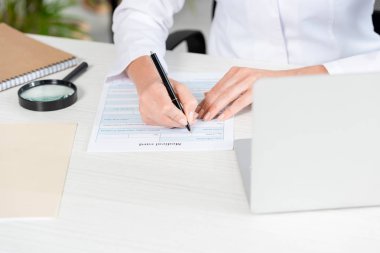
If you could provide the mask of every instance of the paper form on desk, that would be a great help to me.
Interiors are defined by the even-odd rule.
[[[121,77],[106,80],[103,90],[98,110],[88,148],[88,152],[124,152],[147,151],[189,151],[212,150],[231,150],[233,147],[233,118],[223,122],[214,120],[207,122],[200,120],[195,124],[191,126],[191,133],[185,128],[168,129],[163,127],[151,126],[144,124],[140,116],[138,105],[138,97],[133,83],[126,78]],[[208,91],[222,75],[210,74],[178,74],[170,76],[187,85],[199,102],[202,100],[204,92]]]

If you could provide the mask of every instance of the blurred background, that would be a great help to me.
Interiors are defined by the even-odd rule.
[[[0,22],[4,22],[24,32],[80,39],[84,39],[105,42],[112,42],[110,29],[111,25],[111,18],[113,7],[119,2],[110,0],[0,0]],[[188,29],[189,28],[200,30],[207,36],[211,21],[211,12],[212,0],[187,0],[184,9],[175,16],[175,25],[172,30]]]
[[[98,41],[103,42],[112,42],[112,34],[110,29],[112,12],[120,0],[0,0],[0,22],[4,22],[24,32],[29,33]],[[185,6],[182,11],[175,15],[175,24],[171,31],[176,31],[186,29],[192,29],[201,31],[207,40],[210,28],[213,0],[187,0]],[[380,10],[380,0],[376,0],[376,9]],[[380,27],[380,11],[377,15],[378,27]],[[180,45],[176,50],[186,50],[185,46]]]

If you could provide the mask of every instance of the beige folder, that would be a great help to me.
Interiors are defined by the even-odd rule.
[[[29,124],[9,123],[0,124],[0,218],[19,217],[57,217],[63,191],[66,175],[70,160],[71,152],[76,130],[76,124],[60,123],[48,123],[44,124],[38,123]]]

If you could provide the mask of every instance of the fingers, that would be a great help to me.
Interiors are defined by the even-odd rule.
[[[230,118],[234,115],[240,111],[244,108],[252,103],[252,95],[253,91],[254,90],[250,89],[244,93],[229,106],[219,115],[217,119],[220,120],[226,120]]]
[[[204,100],[202,100],[198,105],[196,108],[195,112],[199,115],[200,115],[200,112],[203,106],[204,102]]]
[[[166,109],[164,109],[164,116],[165,114],[168,118],[177,123],[182,127],[186,126],[188,123],[188,121],[186,117],[183,113],[183,112],[178,109],[173,103],[171,106],[170,106]]]
[[[232,67],[216,84],[212,89],[210,92],[220,92],[226,88],[231,86],[232,85],[238,80],[235,79],[239,79],[239,76],[236,74],[238,73],[240,68],[236,67]],[[209,92],[205,93],[208,94]]]
[[[188,87],[175,81],[172,81],[173,85],[174,83],[174,88],[181,103],[185,112],[186,117],[188,122],[192,125],[195,121],[197,116],[197,114],[195,111],[197,107],[197,101],[195,97],[192,94]]]
[[[247,68],[232,68],[207,94],[201,104],[200,108],[198,108],[199,114],[200,117],[207,121],[213,119],[218,113],[222,112],[224,108],[230,104],[232,104],[235,100],[239,99],[241,95],[252,89],[252,84],[259,78],[259,74],[256,70]],[[224,118],[225,114],[224,115],[220,118]],[[248,99],[251,101],[251,98]]]
[[[162,84],[158,83],[154,83],[145,87],[145,89],[139,91],[139,109],[141,117],[144,123],[151,125],[163,126],[168,127],[185,127],[187,124],[187,119],[185,115],[173,104],[169,97],[165,88]]]
[[[182,128],[186,126],[187,124],[187,120],[185,116],[175,105],[171,103],[168,103],[161,108],[159,115],[158,113],[154,114],[142,114],[142,118],[145,124],[154,125],[167,127],[171,128],[175,127]]]
[[[249,84],[252,82],[248,79],[245,84],[239,85],[237,85],[230,87],[224,92],[217,97],[213,104],[209,105],[209,107],[205,109],[207,112],[204,117],[204,120],[210,120],[212,119],[227,106],[237,99],[244,93],[251,89]]]
[[[227,89],[232,86],[238,81],[236,75],[235,75],[238,70],[236,70],[238,69],[233,67],[221,78],[209,92],[205,93],[205,98],[202,102],[202,107],[199,108],[199,116],[200,118],[204,118],[204,117],[208,111],[209,106],[213,104],[216,101],[217,97]]]

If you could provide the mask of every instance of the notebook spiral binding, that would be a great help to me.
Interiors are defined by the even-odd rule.
[[[25,84],[32,81],[43,77],[63,70],[69,68],[78,64],[79,60],[77,58],[74,58],[61,62],[42,68],[36,70],[31,72],[26,73],[22,75],[17,76],[13,78],[2,81],[0,81],[0,91],[1,91],[20,85]]]

